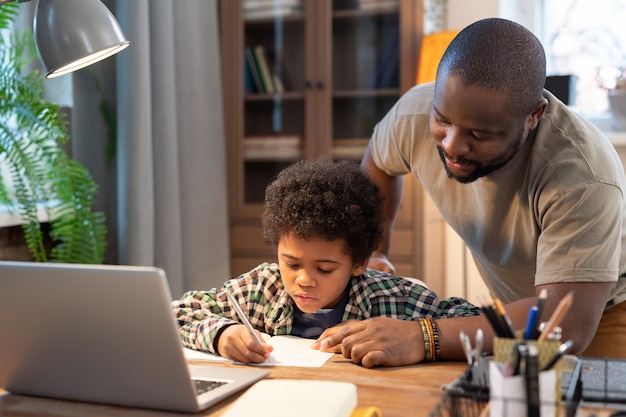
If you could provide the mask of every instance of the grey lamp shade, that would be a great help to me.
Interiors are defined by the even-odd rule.
[[[47,78],[59,76],[85,67],[112,55],[127,47],[130,43],[125,37],[115,18],[108,8],[99,0],[39,0],[35,14],[34,23],[34,31],[37,48]]]

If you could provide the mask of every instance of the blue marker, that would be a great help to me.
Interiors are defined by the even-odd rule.
[[[525,340],[530,340],[532,337],[535,327],[536,329],[538,317],[537,316],[538,310],[537,306],[532,306],[529,311],[528,317],[525,330],[524,337]]]

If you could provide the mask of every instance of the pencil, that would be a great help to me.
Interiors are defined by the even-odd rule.
[[[495,334],[499,337],[504,337],[504,338],[508,337],[508,333],[503,327],[503,323],[499,319],[492,305],[485,305],[481,298],[479,296],[479,301],[481,304],[481,309],[486,316],[493,329]]]
[[[516,338],[515,330],[511,321],[507,314],[505,309],[500,299],[496,298],[493,301],[497,313],[503,323],[507,333],[508,333],[510,338]]]
[[[549,361],[544,366],[542,370],[543,371],[550,370],[561,358],[569,348],[573,345],[573,341],[572,340],[568,340],[560,345],[557,351]]]
[[[226,291],[226,294],[230,302],[231,303],[240,319],[247,328],[248,330],[262,346],[266,344],[264,342],[261,338],[257,333],[251,324],[249,320],[243,311],[238,303],[229,291]]]
[[[541,317],[542,313],[545,303],[548,294],[547,289],[543,288],[540,292],[537,305],[536,321],[535,326],[532,333],[530,337],[532,339],[537,339],[540,333],[539,326],[541,323]]]
[[[573,302],[574,292],[570,291],[569,293],[564,296],[557,306],[537,340],[540,342],[545,341],[550,333],[552,332],[555,327],[560,325],[565,316],[569,310]]]

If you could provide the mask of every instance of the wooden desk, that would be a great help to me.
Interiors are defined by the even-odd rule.
[[[431,411],[435,408],[443,396],[442,385],[452,381],[461,375],[467,364],[459,362],[448,362],[428,363],[404,367],[367,369],[347,361],[340,355],[334,355],[322,368],[272,367],[269,378],[312,379],[319,379],[352,382],[358,386],[358,407],[376,406],[381,409],[383,417],[429,416]],[[143,417],[152,416],[180,416],[181,414],[127,408],[38,398],[9,394],[0,397],[0,417],[33,417],[45,415],[46,417],[123,416]],[[198,416],[220,416],[238,396],[234,396],[206,410]],[[234,365],[212,364],[218,366],[236,366]],[[281,402],[277,392],[277,405]],[[304,399],[308,394],[302,393]]]

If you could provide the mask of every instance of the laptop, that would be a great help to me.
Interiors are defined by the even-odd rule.
[[[198,412],[266,377],[269,372],[255,368],[238,368],[203,365],[188,365],[184,356],[181,340],[170,304],[171,298],[164,270],[154,267],[18,262],[0,261],[0,387],[12,393],[68,400],[183,412]]]

